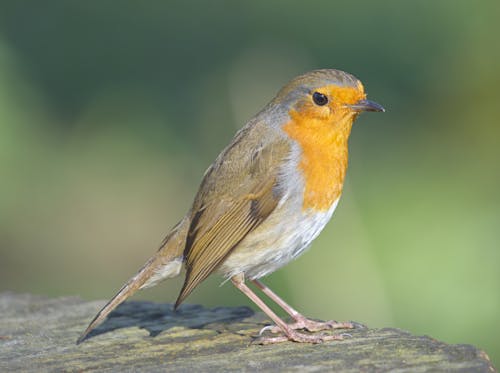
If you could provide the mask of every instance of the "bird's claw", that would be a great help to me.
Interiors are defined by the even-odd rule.
[[[272,330],[274,330],[274,328],[278,328],[278,330],[282,330],[280,329],[276,326],[272,325],[268,325],[264,327],[259,331],[259,336],[262,336],[263,333],[267,331],[271,331],[271,333],[276,333]]]
[[[259,333],[259,337],[253,343],[265,345],[270,344],[279,343],[287,341],[312,343],[314,344],[336,340],[342,340],[345,338],[352,338],[352,334],[346,333],[331,335],[323,333],[317,334],[310,334],[299,332],[300,329],[312,332],[334,329],[352,329],[361,327],[365,327],[363,325],[351,322],[339,322],[335,321],[321,322],[312,320],[305,318],[301,318],[294,323],[286,325],[286,329],[282,329],[276,325],[268,325],[261,329]],[[285,334],[280,336],[266,337],[262,335],[267,331],[275,334],[279,333],[283,333]]]
[[[311,332],[315,332],[324,330],[337,329],[352,329],[360,327],[365,327],[363,325],[351,322],[339,322],[332,320],[325,322],[320,322],[305,318],[297,320],[295,323],[289,324],[288,323],[288,327],[294,330],[305,330]],[[274,334],[282,332],[281,328],[275,325],[270,325],[260,329],[259,336],[268,331]]]
[[[351,335],[346,333],[335,335],[328,335],[323,333],[319,334],[307,334],[298,332],[295,330],[291,330],[285,335],[273,337],[261,337],[255,340],[253,343],[264,345],[279,343],[289,341],[303,343],[308,343],[317,344],[325,342],[337,340],[337,341],[342,340],[347,336],[351,337]]]

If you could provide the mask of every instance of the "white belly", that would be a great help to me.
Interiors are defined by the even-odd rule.
[[[302,254],[323,229],[331,217],[338,203],[338,198],[326,212],[298,212],[271,214],[266,221],[242,241],[238,246],[228,257],[221,266],[219,270],[225,277],[229,278],[239,273],[243,272],[248,279],[256,279],[267,275],[277,270]]]

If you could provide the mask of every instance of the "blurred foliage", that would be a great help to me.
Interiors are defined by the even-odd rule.
[[[268,278],[268,284],[306,314],[317,318],[353,319],[374,326],[395,326],[455,343],[473,343],[486,350],[500,364],[497,326],[500,321],[500,149],[500,94],[499,1],[491,0],[477,5],[466,1],[402,2],[254,1],[250,2],[136,1],[4,1],[0,2],[0,289],[56,295],[79,295],[89,298],[108,298],[155,250],[164,234],[186,212],[205,168],[242,124],[262,107],[287,80],[309,69],[336,67],[362,78],[369,95],[389,109],[384,115],[364,115],[354,126],[347,186],[334,219],[306,255]],[[213,275],[188,301],[214,305],[250,304],[232,286],[217,287],[221,280]],[[174,280],[137,296],[158,301],[174,301],[181,280]]]

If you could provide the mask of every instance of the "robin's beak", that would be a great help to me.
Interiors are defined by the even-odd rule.
[[[385,112],[385,110],[383,106],[373,101],[368,100],[364,99],[366,100],[360,100],[355,103],[356,104],[349,105],[345,105],[347,106],[353,110],[357,112],[369,111],[376,112]]]

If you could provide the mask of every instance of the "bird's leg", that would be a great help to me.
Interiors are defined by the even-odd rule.
[[[260,308],[273,321],[285,335],[276,337],[263,337],[259,338],[258,343],[263,344],[269,344],[287,341],[317,343],[334,340],[343,340],[343,335],[313,335],[301,333],[292,328],[288,325],[267,306],[245,283],[244,274],[241,273],[232,277],[231,279],[232,283]]]
[[[300,329],[304,329],[311,332],[330,329],[352,329],[355,327],[353,323],[349,322],[339,322],[332,320],[325,322],[321,322],[309,319],[304,316],[288,304],[268,287],[260,281],[255,279],[251,281],[265,294],[278,305],[296,321],[292,324],[288,324],[289,327],[295,330]],[[280,328],[274,327],[264,329],[274,333],[280,332]]]

